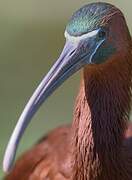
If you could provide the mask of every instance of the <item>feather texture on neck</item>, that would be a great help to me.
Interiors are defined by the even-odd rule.
[[[131,167],[129,167],[129,163],[130,159],[126,160],[127,156],[126,149],[124,154],[124,150],[123,145],[125,132],[127,127],[127,122],[129,118],[131,98],[131,93],[132,61],[131,50],[127,55],[121,54],[107,61],[109,62],[99,65],[93,65],[90,67],[85,67],[83,75],[83,79],[81,84],[81,88],[76,102],[73,125],[73,157],[73,180],[78,176],[78,180],[102,180],[111,179],[111,177],[116,177],[113,180],[119,179],[124,180],[129,179],[129,176],[132,172]]]

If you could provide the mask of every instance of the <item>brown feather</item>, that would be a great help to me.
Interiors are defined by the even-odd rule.
[[[5,179],[10,180],[27,180],[29,179],[34,180],[41,179],[45,180],[49,179],[64,180],[68,179],[68,173],[71,172],[67,170],[69,169],[67,162],[68,151],[69,147],[69,143],[68,139],[70,132],[70,127],[66,126],[68,127],[64,127],[58,128],[53,131],[46,137],[45,137],[37,144],[30,150],[23,154],[17,162],[14,167],[13,170]]]
[[[108,59],[106,63],[98,65],[89,65],[84,68],[80,91],[76,102],[73,122],[71,127],[64,127],[56,129],[43,139],[36,145],[22,156],[16,163],[12,171],[5,179],[8,180],[64,180],[132,180],[132,125],[129,121],[131,98],[131,93],[132,85],[131,81],[132,75],[132,44],[130,35],[128,31],[127,26],[122,15],[117,13],[114,17],[112,23],[109,28],[113,28],[116,35],[114,38],[115,43],[118,38],[118,43],[116,45],[118,52]],[[109,37],[109,41],[113,41],[112,37]],[[105,19],[109,20],[109,17]]]

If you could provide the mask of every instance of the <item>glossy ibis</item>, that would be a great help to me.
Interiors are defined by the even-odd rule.
[[[83,67],[83,74],[81,82],[79,94],[76,101],[73,122],[71,126],[67,126],[56,129],[44,138],[30,150],[21,156],[5,179],[10,180],[62,180],[132,180],[132,126],[129,122],[130,109],[131,103],[132,71],[132,40],[124,17],[121,11],[113,5],[99,2],[90,4],[84,6],[74,13],[67,25],[65,31],[66,43],[60,57],[40,84],[26,106],[14,130],[6,150],[3,166],[5,171],[10,171],[20,139],[31,119],[40,106],[54,90],[62,84],[67,78]]]

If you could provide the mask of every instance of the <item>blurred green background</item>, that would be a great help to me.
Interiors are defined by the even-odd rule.
[[[19,116],[23,109],[25,104],[42,78],[47,72],[53,63],[57,58],[63,47],[65,40],[63,34],[67,22],[74,11],[85,4],[96,1],[86,0],[66,0],[68,1],[58,0],[54,1],[50,0],[0,0],[0,179],[2,179],[2,160],[5,148],[10,136]],[[57,126],[62,124],[71,122],[75,96],[76,96],[79,84],[79,77],[80,73],[78,73],[64,83],[48,100],[35,116],[26,131],[22,139],[17,155],[29,147],[38,140],[41,136]],[[132,3],[130,0],[109,0],[107,1],[116,5],[124,12],[130,30],[132,33],[132,22],[131,24],[132,15],[131,11]]]

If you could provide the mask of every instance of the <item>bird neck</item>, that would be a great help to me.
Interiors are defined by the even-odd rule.
[[[79,179],[98,179],[96,178],[103,180],[107,178],[114,177],[116,178],[122,175],[121,169],[125,169],[123,162],[125,162],[122,149],[123,141],[125,132],[127,125],[127,121],[129,117],[131,97],[131,86],[132,64],[132,57],[130,52],[127,56],[123,54],[118,57],[111,59],[108,63],[101,65],[96,66],[92,65],[93,66],[84,69],[83,78],[81,85],[80,91],[76,102],[74,119],[72,127],[73,131],[73,172],[74,170],[73,176]],[[120,170],[119,174],[116,171]]]

